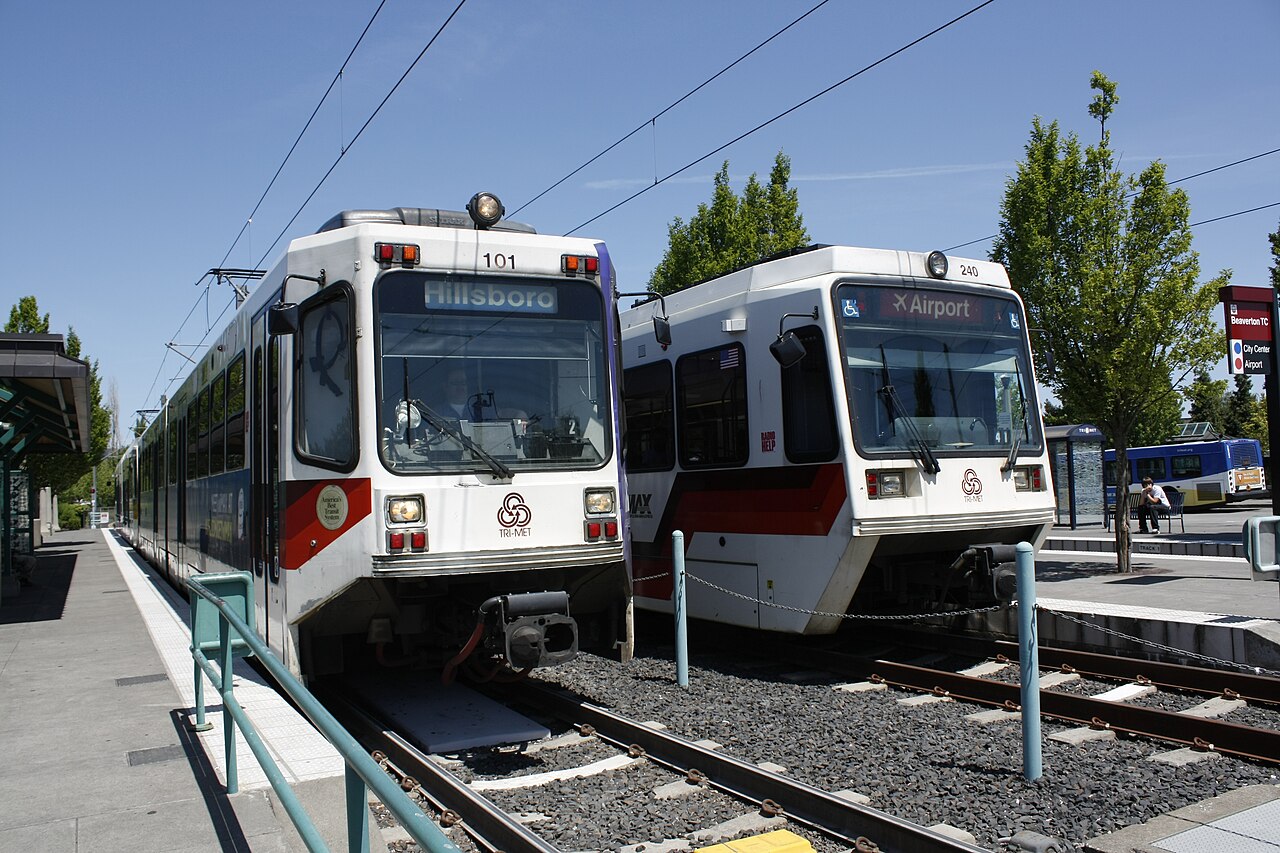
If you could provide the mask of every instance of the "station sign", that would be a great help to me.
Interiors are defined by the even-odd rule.
[[[1228,286],[1219,290],[1224,309],[1226,335],[1228,342],[1228,366],[1230,374],[1262,375],[1271,373],[1276,329],[1273,311],[1275,293],[1271,288]]]

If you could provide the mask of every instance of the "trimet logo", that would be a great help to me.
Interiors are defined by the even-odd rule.
[[[967,469],[961,484],[962,490],[965,496],[967,502],[982,502],[982,482],[973,469]]]
[[[531,521],[531,510],[524,502],[521,495],[513,492],[508,494],[504,499],[502,507],[497,511],[497,519],[502,527],[499,531],[500,538],[527,537],[531,535],[531,530],[528,525]]]

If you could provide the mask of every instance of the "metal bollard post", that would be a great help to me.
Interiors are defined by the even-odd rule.
[[[1042,777],[1042,741],[1041,736],[1036,608],[1034,551],[1028,542],[1019,542],[1016,547],[1017,591],[1019,614],[1019,655],[1021,674],[1021,688],[1024,778],[1030,781]]]
[[[689,683],[688,670],[686,598],[686,584],[684,554],[684,537],[682,531],[677,530],[672,532],[673,570],[674,574],[673,593],[674,614],[676,634],[676,648],[677,682],[680,687],[687,687]]]

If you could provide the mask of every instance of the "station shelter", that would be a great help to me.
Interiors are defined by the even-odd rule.
[[[1052,481],[1057,503],[1057,525],[1068,524],[1072,530],[1083,524],[1102,524],[1104,519],[1103,436],[1098,428],[1089,424],[1046,426],[1045,431],[1049,450]]]
[[[35,524],[32,511],[36,484],[30,482],[22,463],[36,453],[88,453],[90,441],[89,367],[87,362],[66,355],[63,335],[0,333],[0,596],[5,586],[12,588],[15,575],[15,557],[32,553]]]

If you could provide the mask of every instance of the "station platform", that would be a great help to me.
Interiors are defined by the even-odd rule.
[[[205,695],[210,731],[196,734],[188,724],[194,715],[194,684],[186,601],[105,529],[55,533],[38,551],[29,582],[0,602],[0,776],[0,850],[59,853],[211,851],[290,851],[306,849],[240,734],[236,735],[240,793],[227,796],[220,696],[206,681]],[[346,849],[344,766],[339,754],[242,660],[236,664],[237,694],[330,849]],[[387,850],[374,820],[370,819],[370,850]]]

